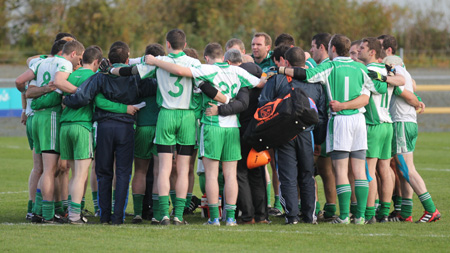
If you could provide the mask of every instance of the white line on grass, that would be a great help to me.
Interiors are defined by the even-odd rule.
[[[175,228],[172,230],[187,231],[212,231],[216,229],[223,232],[241,232],[246,233],[250,232],[257,233],[273,233],[296,234],[317,234],[317,231],[314,232],[310,231],[302,231],[294,230],[296,231],[280,230],[263,230],[247,229],[225,228],[212,228],[208,227],[202,228],[197,228],[186,226],[182,228]],[[396,236],[405,237],[419,237],[442,238],[450,238],[450,235],[436,234],[417,234],[419,235],[406,234],[374,233],[359,233],[356,234],[365,237],[392,237]],[[173,227],[159,226],[140,226],[130,225],[126,225],[118,226],[113,228],[120,229],[149,229],[156,230],[172,228]],[[11,223],[5,222],[0,225],[20,225],[31,226],[29,225],[38,226],[43,226],[43,224],[21,223]],[[327,233],[320,232],[320,234],[323,234],[339,236],[348,236],[350,233],[341,233],[325,232]],[[96,225],[84,225],[86,226],[90,226],[101,227]],[[62,224],[57,224],[60,226],[65,226]]]
[[[450,169],[442,169],[428,168],[421,168],[423,169],[418,169],[421,170],[431,171],[446,172],[450,172]]]
[[[29,191],[21,191],[15,192],[11,192],[7,191],[9,192],[0,192],[0,194],[3,194],[1,195],[6,194],[17,194],[22,193],[26,193]]]

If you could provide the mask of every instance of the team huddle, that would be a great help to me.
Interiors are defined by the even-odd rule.
[[[327,222],[335,224],[372,224],[378,222],[412,222],[413,193],[417,194],[425,210],[418,222],[438,221],[441,216],[413,162],[413,154],[418,133],[416,110],[424,111],[425,105],[414,92],[416,85],[400,57],[395,56],[397,45],[395,38],[387,35],[351,42],[345,35],[321,33],[313,36],[309,53],[296,46],[292,35],[282,34],[276,38],[273,52],[271,37],[265,33],[255,33],[252,39],[252,54],[246,54],[244,43],[234,37],[225,44],[225,53],[219,43],[210,43],[205,47],[203,55],[206,64],[202,64],[195,49],[187,48],[185,33],[178,28],[167,32],[165,47],[156,43],[148,45],[142,57],[130,58],[130,50],[126,42],[113,42],[105,58],[101,48],[93,45],[86,48],[69,33],[58,33],[49,55],[30,57],[27,62],[29,68],[16,79],[16,86],[22,93],[23,106],[22,123],[26,124],[27,134],[34,161],[29,180],[29,196],[27,218],[34,223],[66,223],[80,225],[87,224],[84,198],[91,164],[92,168],[90,180],[95,216],[100,216],[100,224],[124,224],[134,160],[134,176],[131,183],[134,211],[132,222],[136,224],[148,219],[155,225],[187,225],[186,217],[200,204],[193,194],[196,163],[199,186],[207,201],[206,225],[220,226],[222,219],[226,226],[250,224],[270,224],[269,216],[284,216],[287,224]],[[272,178],[266,165],[250,165],[257,155],[245,135],[253,130],[257,109],[284,97],[296,89],[307,95],[304,102],[314,109],[318,120],[317,124],[306,127],[292,139],[270,149]],[[316,175],[322,178],[326,201],[322,211],[318,201]],[[279,124],[281,131],[294,131]],[[272,185],[275,202],[271,205]],[[69,168],[73,174],[69,181]],[[392,201],[395,209],[390,212]]]

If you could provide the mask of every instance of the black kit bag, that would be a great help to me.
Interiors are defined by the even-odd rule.
[[[291,84],[292,89],[288,94],[281,98],[277,98],[269,102],[257,109],[243,137],[257,152],[271,148],[275,148],[290,141],[307,128],[318,123],[318,114],[315,108],[315,104],[301,88],[294,88]],[[293,79],[287,77],[289,84]]]

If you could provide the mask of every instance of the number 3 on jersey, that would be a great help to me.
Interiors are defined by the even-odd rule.
[[[177,79],[174,84],[178,89],[178,92],[169,91],[168,94],[173,97],[178,97],[182,95],[184,89],[183,85],[180,82],[183,77],[172,74],[170,74],[170,77],[177,77]]]

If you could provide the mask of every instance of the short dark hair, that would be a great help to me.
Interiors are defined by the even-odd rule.
[[[82,43],[78,41],[74,40],[72,41],[70,41],[64,44],[63,51],[62,53],[67,55],[73,53],[71,52],[75,51],[77,55],[82,55],[85,50],[85,49]]]
[[[283,44],[278,46],[273,50],[272,58],[277,61],[280,61],[280,56],[285,57],[285,54],[288,49],[292,47]]]
[[[338,56],[349,56],[349,51],[351,43],[350,39],[344,35],[338,34],[336,34],[332,36],[331,40],[330,45],[335,47],[336,48],[336,52]]]
[[[328,45],[331,38],[331,34],[327,33],[319,33],[315,35],[314,35],[312,39],[313,42],[315,39],[315,43],[318,49],[319,48],[322,44],[326,50],[328,49]]]
[[[204,52],[204,56],[207,56],[213,59],[217,59],[220,58],[224,56],[222,48],[220,44],[213,42],[214,43],[210,43],[205,47]]]
[[[62,40],[58,40],[56,41],[55,41],[51,49],[51,53],[50,54],[54,56],[56,55],[61,51],[62,51],[64,46],[67,42],[68,41]]]
[[[381,35],[376,39],[383,40],[382,47],[385,51],[386,50],[389,48],[393,49],[392,50],[392,54],[395,54],[397,49],[397,42],[394,36],[388,35]]]
[[[199,59],[199,56],[197,50],[193,48],[186,48],[184,50],[183,48],[183,52],[188,56],[196,59]]]
[[[66,37],[70,37],[76,40],[75,36],[71,35],[73,34],[61,32],[57,34],[54,41],[55,42],[62,39],[62,38]]]
[[[290,47],[285,53],[285,58],[289,63],[291,66],[300,67],[304,66],[305,64],[305,54],[302,48],[298,47]]]
[[[92,63],[96,60],[98,60],[99,64],[101,62],[103,58],[102,53],[96,46],[91,46],[87,48],[83,54],[82,63],[85,64],[90,64]]]
[[[112,43],[109,49],[111,51],[112,48],[117,47],[124,46],[128,47],[127,43],[126,43],[122,41],[116,41]]]
[[[353,45],[358,45],[359,46],[361,44],[362,40],[354,40],[356,41],[352,41],[350,47],[355,46]]]
[[[286,33],[282,33],[275,39],[274,46],[276,47],[280,45],[282,45],[295,46],[295,39],[291,35]]]
[[[86,49],[86,50],[90,48],[94,48],[98,49],[103,55],[103,51],[101,47],[97,45],[92,45],[87,48]]]
[[[165,51],[163,46],[157,43],[153,43],[148,45],[147,46],[145,50],[145,55],[149,54],[155,56],[163,56],[165,55]]]
[[[175,50],[181,50],[185,47],[186,43],[186,36],[184,32],[180,29],[174,29],[170,31],[169,31],[166,36],[166,40],[170,43],[171,47]]]
[[[267,33],[263,32],[258,32],[256,33],[255,33],[253,37],[264,37],[265,39],[265,46],[270,45],[271,47],[272,43],[272,39],[271,38]]]
[[[127,44],[124,45],[116,46],[110,49],[108,56],[109,59],[112,64],[117,63],[125,63],[129,57],[129,54],[130,50]]]
[[[381,47],[382,49],[380,41],[377,38],[373,37],[363,38],[362,42],[367,42],[367,47],[368,45],[369,50],[375,50],[375,57],[376,59],[380,58],[381,50],[382,52]]]
[[[235,45],[238,45],[241,50],[241,51],[245,50],[245,46],[242,40],[235,38],[231,38],[233,39],[228,40],[225,45],[225,49],[227,50]]]

